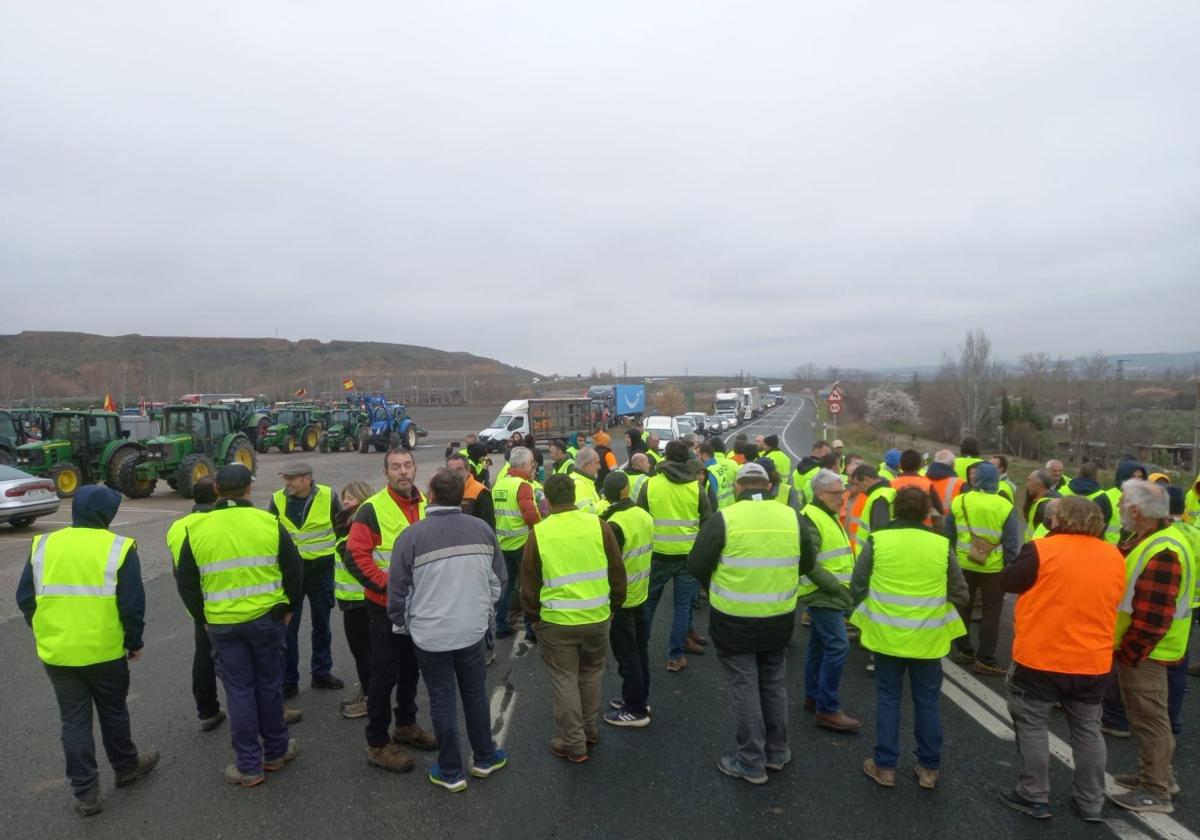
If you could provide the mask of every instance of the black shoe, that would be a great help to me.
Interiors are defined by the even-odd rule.
[[[292,698],[298,695],[299,691],[298,685],[292,684],[285,684],[283,687],[283,696],[285,699]]]
[[[327,674],[323,675],[313,675],[311,684],[314,689],[339,690],[345,687],[344,681],[332,674]]]
[[[999,794],[1000,801],[1008,807],[1037,819],[1048,819],[1053,816],[1048,803],[1037,803],[1026,799],[1014,791]]]
[[[1092,823],[1100,823],[1104,822],[1103,816],[1101,810],[1091,811],[1086,811],[1080,806],[1076,800],[1070,799],[1070,806],[1073,813],[1082,821]]]

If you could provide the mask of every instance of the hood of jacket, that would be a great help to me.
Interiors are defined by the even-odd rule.
[[[671,482],[679,484],[696,483],[698,474],[705,469],[697,459],[692,458],[685,462],[678,462],[663,460],[657,465],[656,474],[665,475]]]
[[[820,466],[820,460],[810,455],[801,459],[795,469],[802,474]]]
[[[998,492],[999,484],[999,473],[995,466],[990,463],[985,461],[980,463],[975,467],[974,478],[972,489],[990,493],[994,493]]]
[[[1099,490],[1100,486],[1098,482],[1092,479],[1078,476],[1070,480],[1068,486],[1069,490],[1075,495],[1080,496],[1087,496]]]
[[[953,467],[939,462],[933,462],[928,467],[925,476],[931,480],[937,480],[945,478],[954,477],[957,475]]]
[[[1126,458],[1119,461],[1115,470],[1115,486],[1119,488],[1125,481],[1133,477],[1134,471],[1141,470],[1145,475],[1146,471],[1144,465],[1133,459]]]
[[[72,526],[107,529],[116,516],[121,500],[121,493],[102,485],[88,485],[79,489],[72,501]]]

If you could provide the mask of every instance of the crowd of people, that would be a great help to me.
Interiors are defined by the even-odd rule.
[[[721,774],[761,785],[789,764],[787,650],[798,621],[808,627],[802,706],[820,728],[851,733],[863,725],[843,707],[840,686],[852,643],[870,652],[876,692],[875,743],[862,771],[884,788],[896,785],[904,675],[913,701],[917,784],[931,790],[940,780],[943,734],[938,710],[945,656],[986,677],[1003,677],[1019,748],[1020,774],[1003,804],[1039,819],[1050,817],[1048,726],[1054,707],[1067,717],[1075,763],[1072,808],[1085,821],[1103,819],[1105,736],[1138,738],[1139,770],[1114,777],[1128,792],[1108,798],[1124,809],[1170,813],[1178,788],[1171,765],[1186,677],[1200,531],[1200,480],[1184,493],[1131,460],[1118,463],[1113,487],[1100,487],[1098,466],[1084,462],[1073,479],[1053,460],[1029,475],[1021,503],[1003,455],[984,460],[971,439],[926,461],[916,450],[890,450],[878,465],[823,440],[794,465],[775,435],[660,441],[632,427],[621,464],[605,431],[549,442],[544,455],[532,439],[513,439],[495,476],[485,448],[472,439],[446,447],[445,462],[420,488],[413,453],[397,448],[384,455],[382,489],[357,480],[335,493],[303,461],[287,464],[266,511],[250,504],[251,471],[235,463],[196,485],[194,511],[174,522],[167,536],[179,596],[195,624],[192,684],[200,730],[213,731],[228,719],[235,757],[223,776],[230,784],[254,788],[298,755],[289,727],[302,716],[284,704],[300,687],[299,632],[306,601],[311,634],[310,685],[321,691],[347,688],[333,672],[331,614],[337,604],[357,677],[340,706],[346,718],[364,718],[367,763],[397,773],[416,767],[408,748],[437,752],[427,778],[451,792],[506,767],[508,755],[493,739],[485,676],[498,642],[515,636],[538,649],[549,680],[555,715],[549,753],[573,764],[589,761],[603,724],[634,729],[652,724],[650,627],[671,584],[665,670],[677,674],[712,647],[729,690],[736,746],[716,759]],[[109,530],[121,497],[95,485],[75,495],[72,526],[35,539],[16,594],[59,702],[68,775],[80,815],[102,809],[92,728],[93,704],[119,787],[152,771],[159,754],[136,750],[126,706],[130,662],[139,656],[145,603],[136,545]],[[1000,646],[1002,610],[1007,593],[1017,594],[1011,657]],[[621,680],[621,694],[603,702],[602,678],[610,650]],[[433,732],[417,723],[419,682],[425,683]],[[707,638],[694,627],[695,604],[709,602]],[[469,760],[458,730],[459,699],[466,723]]]

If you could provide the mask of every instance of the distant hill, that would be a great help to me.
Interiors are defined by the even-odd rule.
[[[536,373],[470,354],[410,345],[375,342],[226,338],[159,337],[138,335],[110,336],[61,332],[25,332],[0,337],[0,403],[52,402],[56,399],[100,399],[111,393],[118,402],[134,403],[141,397],[166,401],[193,392],[263,395],[271,399],[291,398],[297,389],[304,388],[310,396],[341,394],[343,378],[351,378],[358,390],[382,391],[401,397],[413,388],[462,388],[470,398],[505,394],[516,383],[528,383]]]
[[[1111,369],[1115,370],[1117,359],[1126,359],[1125,372],[1131,378],[1136,378],[1143,374],[1156,375],[1169,370],[1189,375],[1200,368],[1200,351],[1171,353],[1143,353],[1109,354],[1107,358]],[[936,364],[929,364],[893,367],[871,368],[865,372],[872,375],[906,378],[916,373],[920,379],[931,379],[939,373],[941,366],[940,362]],[[1001,362],[1008,370],[1015,373],[1020,369],[1016,359],[1006,359]],[[1080,356],[1068,360],[1074,368],[1081,369],[1087,357]],[[860,371],[842,368],[843,373],[860,373]],[[788,373],[783,379],[792,378]],[[776,378],[764,374],[767,379]]]

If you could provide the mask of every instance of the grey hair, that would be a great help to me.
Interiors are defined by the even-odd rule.
[[[1037,479],[1046,489],[1051,489],[1055,483],[1053,478],[1049,472],[1045,469],[1039,469],[1030,474]]]
[[[1048,470],[1051,468],[1051,465],[1057,463],[1060,467],[1064,467],[1063,462],[1058,459],[1049,459],[1045,465],[1045,469]]]
[[[1124,501],[1129,505],[1137,508],[1142,517],[1149,519],[1166,519],[1169,515],[1169,497],[1163,487],[1152,483],[1144,479],[1128,479],[1121,486]]]
[[[955,456],[952,450],[947,449],[937,450],[933,458],[934,462],[949,466],[953,466],[955,460]]]
[[[684,435],[682,439],[689,448],[693,448],[697,445],[698,437],[696,434],[689,432]]]
[[[532,464],[535,459],[533,453],[529,448],[523,446],[519,446],[514,448],[510,451],[509,458],[509,463],[511,468],[522,469]]]
[[[583,467],[594,461],[598,463],[599,459],[598,453],[592,447],[586,446],[578,449],[575,458],[576,466]]]
[[[833,470],[822,468],[816,474],[812,480],[811,484],[813,491],[826,490],[842,490],[844,486],[841,476]]]

